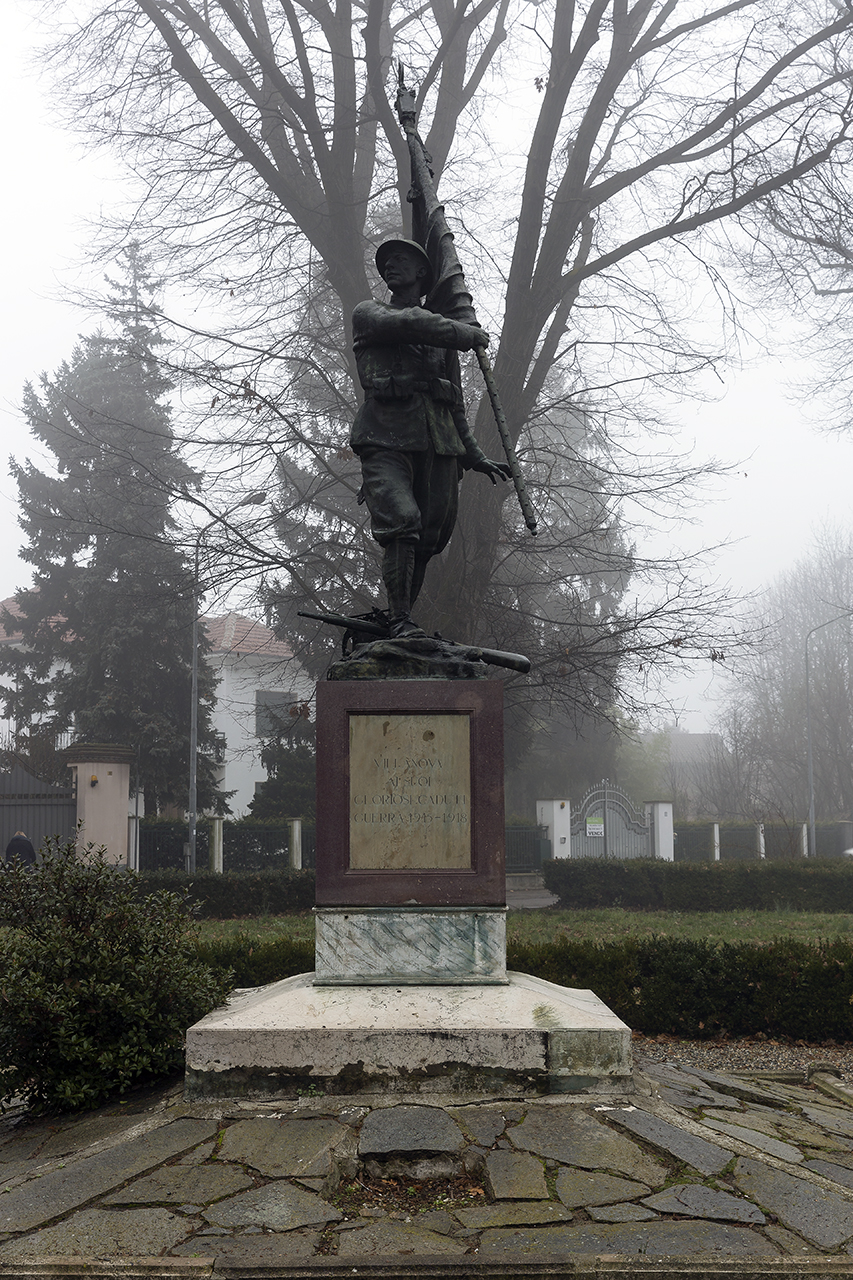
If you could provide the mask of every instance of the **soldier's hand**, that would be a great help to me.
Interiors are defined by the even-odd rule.
[[[480,461],[473,464],[472,469],[487,475],[490,479],[492,484],[495,485],[498,478],[505,483],[511,476],[511,470],[508,464],[496,462],[488,458],[485,458]]]
[[[457,329],[459,348],[465,350],[487,347],[490,341],[489,334],[477,324],[472,324],[457,322]]]

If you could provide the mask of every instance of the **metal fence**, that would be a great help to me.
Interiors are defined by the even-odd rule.
[[[287,870],[291,866],[289,825],[277,826],[226,821],[223,825],[223,871]],[[143,820],[139,828],[139,870],[143,872],[164,869],[184,870],[185,865],[185,847],[188,837],[186,824],[175,822],[146,824]],[[543,860],[551,857],[551,846],[545,827],[533,826],[529,828],[506,828],[506,868],[508,873],[539,872]],[[316,864],[316,834],[314,826],[303,822],[301,836],[302,868],[314,870]],[[210,832],[207,823],[200,823],[197,832],[197,868],[205,871],[209,864]]]
[[[527,828],[507,827],[505,833],[506,859],[506,874],[515,874],[537,872],[541,869],[542,861],[551,858],[551,843],[547,835],[547,827],[535,826]]]
[[[223,825],[223,871],[287,870],[291,866],[289,825],[276,826],[226,821]],[[183,870],[185,866],[185,847],[188,837],[186,823],[142,823],[139,829],[139,868],[142,872],[165,869]],[[200,823],[197,830],[196,861],[199,870],[206,870],[209,864],[210,832],[207,823]],[[315,867],[315,827],[302,824],[302,866],[307,870]]]

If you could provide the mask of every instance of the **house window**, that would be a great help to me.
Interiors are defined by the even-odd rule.
[[[292,708],[298,705],[298,698],[292,690],[287,692],[255,690],[255,737],[266,740],[278,737],[282,731],[291,725],[293,721]]]

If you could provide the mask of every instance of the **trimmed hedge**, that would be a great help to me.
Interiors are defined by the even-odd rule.
[[[648,1035],[669,1034],[699,1039],[726,1033],[731,1036],[752,1035],[760,1031],[771,1037],[844,1042],[853,1038],[853,942],[842,939],[810,945],[798,940],[779,939],[764,945],[654,938],[602,944],[564,940],[555,943],[511,948],[510,967],[565,986],[591,989],[633,1029]]]
[[[228,919],[272,914],[277,915],[307,911],[313,908],[315,899],[315,877],[313,871],[254,871],[227,872],[222,875],[198,871],[194,877],[176,869],[142,873],[139,878],[141,891],[148,894],[163,889],[179,892],[186,892],[190,906],[195,908],[199,919]]]
[[[210,941],[198,940],[197,947],[199,958],[213,970],[224,973],[231,971],[235,987],[251,987],[263,985],[294,975],[313,971],[315,967],[314,946],[309,942],[300,942],[285,938],[260,941],[245,932],[235,937]]]
[[[633,1029],[648,1035],[669,1034],[699,1039],[725,1034],[732,1036],[752,1035],[760,1031],[770,1037],[843,1042],[853,1039],[853,940],[841,939],[811,945],[798,940],[779,939],[765,945],[653,938],[597,944],[588,940],[525,945],[509,942],[507,967],[565,986],[592,990]],[[260,985],[314,969],[313,946],[282,939],[261,942],[245,934],[237,938],[197,944],[201,960],[218,971],[234,970],[237,986]]]
[[[621,907],[633,910],[667,910],[689,912],[779,910],[797,910],[835,913],[853,910],[853,860],[833,861],[820,860],[788,862],[671,863],[653,859],[615,860],[589,859],[563,859],[543,863],[542,870],[546,887],[560,898],[559,906],[568,909]]]

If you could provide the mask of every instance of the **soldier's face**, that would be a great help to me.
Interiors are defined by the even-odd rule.
[[[413,286],[423,279],[426,274],[426,268],[414,252],[403,247],[390,252],[384,264],[383,278],[392,291]]]

